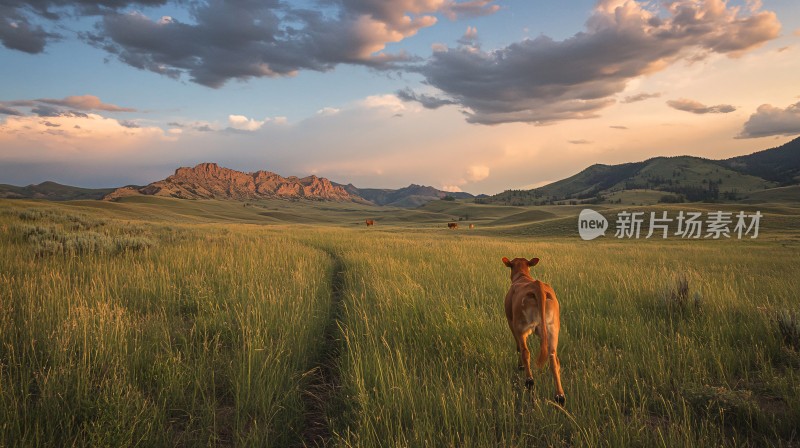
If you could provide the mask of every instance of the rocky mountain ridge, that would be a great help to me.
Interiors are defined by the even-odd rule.
[[[202,163],[192,167],[182,167],[177,169],[174,174],[161,181],[154,182],[143,187],[126,187],[120,188],[105,196],[104,200],[114,200],[124,197],[139,195],[147,195],[188,199],[224,199],[241,200],[278,198],[279,199],[298,199],[348,202],[366,202],[361,198],[351,194],[341,187],[333,184],[327,179],[312,175],[300,179],[294,176],[284,177],[272,172],[262,170],[250,173],[242,172],[219,166],[215,163]]]

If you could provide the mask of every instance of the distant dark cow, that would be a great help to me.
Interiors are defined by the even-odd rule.
[[[469,229],[474,229],[475,227],[475,225],[473,224],[469,224]]]
[[[373,226],[374,224],[374,220],[368,219],[366,221],[365,219],[366,226]]]
[[[458,227],[458,223],[454,222],[450,222],[449,224],[448,222],[448,228],[451,229],[457,229]]]

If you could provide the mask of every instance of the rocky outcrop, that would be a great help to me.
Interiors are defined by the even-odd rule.
[[[259,171],[252,173],[246,173],[218,166],[214,163],[203,163],[191,168],[187,167],[178,168],[172,176],[140,188],[127,187],[118,189],[104,197],[105,200],[113,200],[132,195],[148,195],[186,199],[223,199],[242,200],[276,198],[285,199],[302,199],[313,200],[367,202],[358,196],[349,193],[341,187],[333,184],[327,179],[314,176],[299,178],[293,176],[286,178],[268,171]]]

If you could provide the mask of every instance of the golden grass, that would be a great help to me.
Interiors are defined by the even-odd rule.
[[[519,237],[430,229],[345,228],[199,224],[153,224],[69,207],[27,204],[0,209],[0,446],[299,446],[307,441],[309,371],[324,361],[336,379],[325,409],[329,442],[337,446],[674,446],[792,445],[800,415],[800,353],[784,340],[779,317],[797,308],[799,253],[793,240],[643,241],[604,239],[587,242],[559,237]],[[533,391],[525,390],[502,306],[509,279],[501,257],[539,257],[542,261],[532,272],[555,288],[561,303],[562,327],[559,349],[567,406],[552,405],[553,386],[549,372],[536,375]],[[104,242],[74,250],[63,243],[83,238]],[[672,292],[685,290],[692,306],[671,304]],[[49,241],[61,249],[40,250]],[[138,238],[149,244],[125,246]]]

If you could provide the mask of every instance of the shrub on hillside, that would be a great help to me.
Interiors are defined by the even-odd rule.
[[[58,211],[43,209],[24,209],[7,212],[12,216],[14,216],[23,221],[35,221],[39,222],[48,221],[55,223],[65,223],[71,230],[87,230],[105,225],[107,221],[103,219],[95,218],[82,214],[71,214]]]
[[[730,427],[743,428],[758,426],[764,416],[757,403],[753,392],[749,390],[732,390],[725,387],[715,387],[707,385],[689,385],[683,389],[683,395],[694,411],[705,418],[709,418]]]
[[[155,245],[151,239],[141,236],[122,235],[112,236],[92,231],[86,231],[72,232],[51,226],[23,224],[15,227],[16,233],[33,248],[34,253],[39,256],[44,256],[60,254],[83,256],[83,255],[108,253],[112,254],[142,251]]]
[[[675,275],[671,282],[669,282],[660,290],[660,298],[665,305],[671,308],[683,311],[685,310],[698,309],[701,307],[702,296],[699,290],[691,291],[689,276],[684,272],[680,272]]]
[[[148,238],[136,236],[126,236],[128,235],[114,238],[114,245],[116,253],[129,252],[135,252],[144,250],[154,246],[154,242]]]
[[[796,312],[786,310],[782,310],[777,314],[776,321],[779,333],[783,341],[786,346],[795,350],[800,350],[800,318]]]

